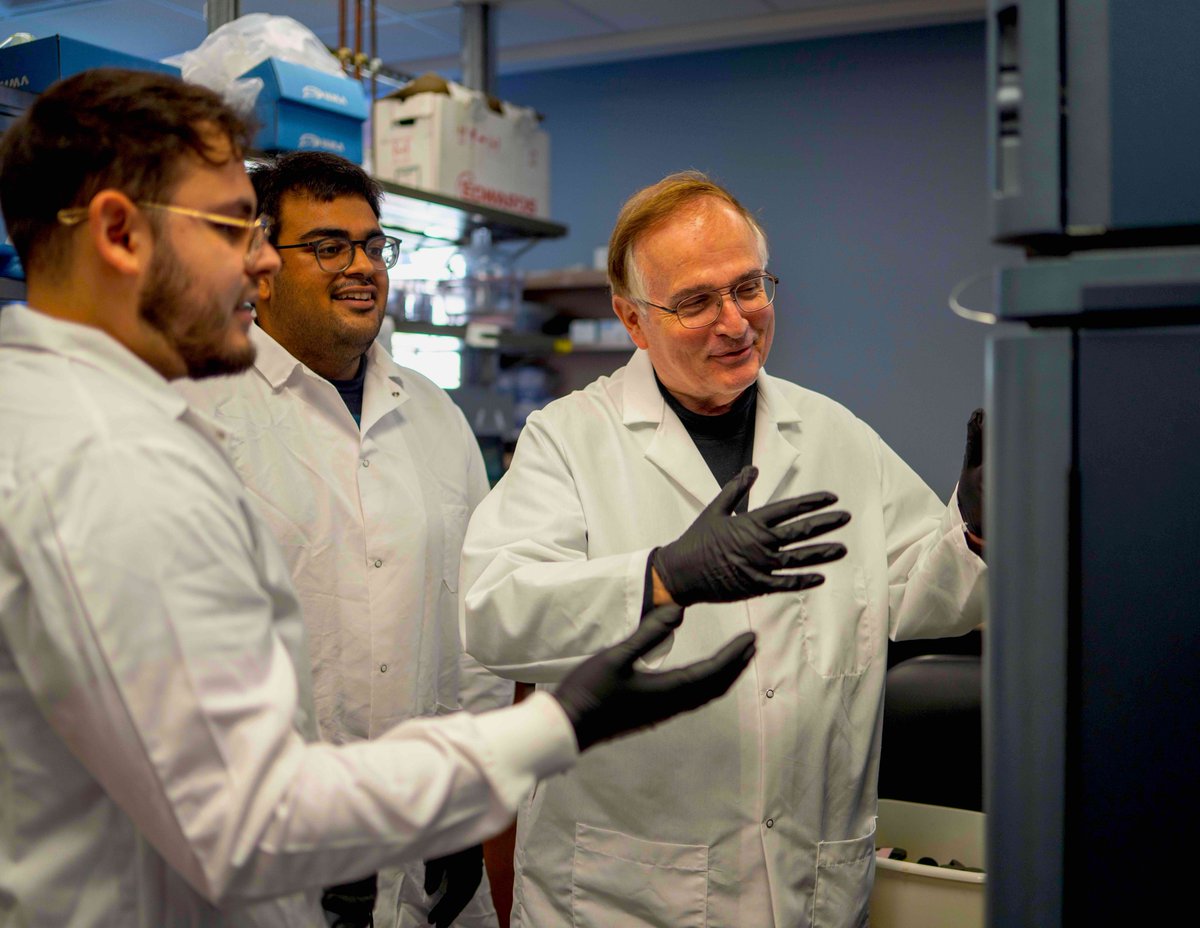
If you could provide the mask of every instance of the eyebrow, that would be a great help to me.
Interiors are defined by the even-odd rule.
[[[302,240],[334,237],[350,239],[352,237],[348,230],[343,228],[327,227],[320,227],[306,231],[297,237]],[[380,229],[377,227],[362,236],[363,240],[372,238],[383,234]]]
[[[256,205],[252,198],[238,198],[207,210],[215,214],[228,215],[232,218],[251,218],[257,215]]]
[[[668,305],[674,305],[690,296],[735,286],[747,280],[767,274],[764,268],[753,268],[735,277],[732,283],[721,285],[705,282],[681,289],[675,292],[664,301]]]

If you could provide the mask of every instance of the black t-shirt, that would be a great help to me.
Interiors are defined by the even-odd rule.
[[[680,419],[718,483],[722,487],[744,467],[752,463],[757,400],[757,382],[752,383],[734,402],[727,412],[717,415],[703,415],[688,410],[663,385],[656,373],[655,378],[660,392],[667,403]],[[652,607],[652,555],[647,561],[642,612],[643,617]],[[734,510],[740,514],[748,510],[748,494]]]
[[[356,373],[352,378],[345,380],[330,379],[348,408],[356,423],[361,427],[361,416],[365,378],[366,358],[364,354],[361,359]]]
[[[734,402],[727,412],[717,415],[704,415],[687,410],[667,389],[656,376],[656,383],[666,402],[680,419],[714,476],[719,486],[723,486],[744,467],[752,463],[757,399],[757,382],[753,382]],[[737,513],[744,513],[748,506],[745,498],[736,509]]]

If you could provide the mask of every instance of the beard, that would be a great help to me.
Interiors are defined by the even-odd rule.
[[[249,368],[255,359],[255,347],[247,341],[242,344],[228,344],[228,336],[234,323],[230,307],[220,304],[215,296],[196,311],[192,277],[184,267],[165,236],[160,236],[144,288],[139,296],[138,312],[142,319],[159,332],[183,360],[189,377],[196,379],[241,372]]]

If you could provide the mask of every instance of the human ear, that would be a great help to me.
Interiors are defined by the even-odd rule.
[[[136,275],[149,265],[153,252],[153,235],[148,220],[122,191],[107,189],[93,197],[87,209],[86,223],[90,242],[101,260],[119,275]]]
[[[615,313],[627,330],[632,340],[637,347],[644,350],[648,347],[648,343],[643,325],[643,316],[637,304],[626,298],[614,295],[612,299],[612,306]]]

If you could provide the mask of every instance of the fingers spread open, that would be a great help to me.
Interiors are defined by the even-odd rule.
[[[750,514],[763,524],[769,526],[775,526],[794,518],[831,505],[837,501],[837,495],[824,491],[820,491],[767,504],[754,510]]]
[[[846,525],[851,519],[850,513],[839,510],[820,513],[775,527],[772,532],[780,545],[787,545],[816,537]]]

